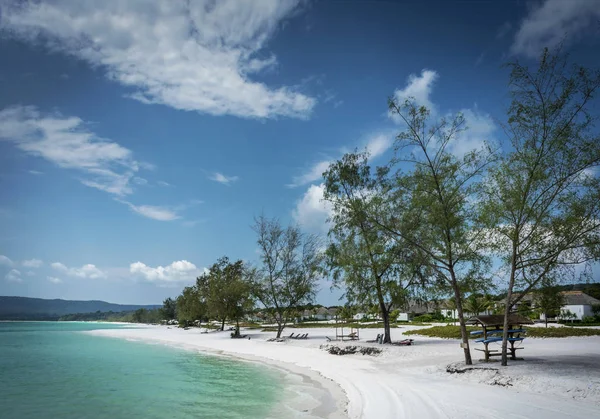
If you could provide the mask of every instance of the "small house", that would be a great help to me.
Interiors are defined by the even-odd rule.
[[[581,291],[565,291],[561,293],[564,300],[564,304],[561,309],[561,312],[569,311],[574,315],[573,320],[583,320],[583,318],[593,316],[592,306],[596,305],[600,305],[600,300],[597,299],[586,294]]]

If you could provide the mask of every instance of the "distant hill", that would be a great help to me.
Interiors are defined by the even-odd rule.
[[[87,301],[66,300],[58,299],[47,299],[7,296],[0,296],[0,320],[56,320],[60,317],[65,315],[78,313],[109,312],[125,312],[134,311],[141,308],[149,309],[153,309],[161,307],[161,305],[127,305],[115,304],[97,300]]]

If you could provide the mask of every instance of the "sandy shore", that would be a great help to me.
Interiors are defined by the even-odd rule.
[[[557,339],[526,339],[521,354],[525,360],[512,362],[509,367],[503,368],[497,363],[480,365],[492,369],[470,371],[463,374],[448,374],[445,367],[462,359],[458,341],[413,336],[416,345],[408,347],[386,347],[381,355],[375,357],[358,355],[334,356],[319,348],[327,343],[325,337],[335,335],[334,329],[289,329],[288,333],[309,333],[309,339],[300,341],[291,340],[280,343],[266,341],[275,333],[246,331],[251,339],[232,340],[227,332],[200,333],[199,329],[184,330],[172,327],[156,326],[136,329],[97,330],[89,333],[104,336],[159,342],[184,348],[234,356],[247,360],[265,362],[291,371],[303,380],[304,391],[316,390],[301,403],[306,403],[307,417],[337,418],[341,417],[360,418],[504,418],[508,417],[581,418],[600,417],[600,337]],[[364,341],[374,338],[379,331],[375,329],[362,329],[361,336],[362,345],[377,346]],[[393,340],[402,339],[401,332],[411,327],[393,330]],[[477,357],[480,353],[474,350],[472,356]],[[355,343],[335,343],[342,346]]]

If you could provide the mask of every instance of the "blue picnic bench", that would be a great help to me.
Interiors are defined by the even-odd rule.
[[[479,348],[474,349],[484,352],[485,362],[489,361],[492,356],[501,356],[501,350],[490,349],[488,345],[492,343],[502,342],[502,336],[504,332],[502,328],[504,324],[504,316],[500,315],[487,315],[483,316],[476,316],[468,320],[467,323],[481,326],[482,330],[471,331],[470,335],[479,337],[475,341],[484,345],[483,349]],[[526,338],[520,335],[526,334],[526,329],[520,327],[523,324],[532,324],[531,320],[516,314],[509,315],[508,342],[511,345],[507,348],[510,353],[511,359],[516,360],[516,351],[524,348],[520,346],[515,346],[515,343],[521,342]]]

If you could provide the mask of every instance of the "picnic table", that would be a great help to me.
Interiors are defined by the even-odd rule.
[[[504,315],[484,315],[472,317],[468,320],[467,324],[479,325],[483,330],[472,331],[470,335],[482,336],[474,341],[478,343],[483,343],[484,348],[473,348],[476,350],[484,352],[484,359],[487,363],[492,356],[501,356],[501,349],[490,349],[488,344],[493,343],[502,342],[504,319]],[[521,346],[515,346],[516,343],[520,343],[525,339],[526,329],[521,328],[523,324],[533,324],[531,320],[523,316],[516,314],[510,314],[508,320],[509,325],[508,334],[508,339],[509,347],[507,348],[510,353],[511,359],[516,360],[516,351],[525,348]]]

